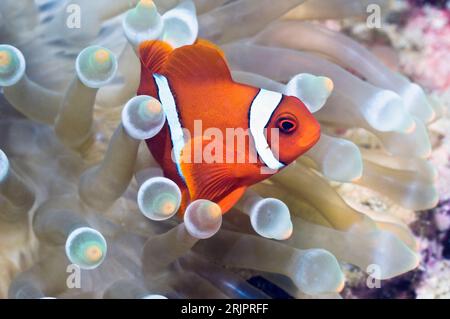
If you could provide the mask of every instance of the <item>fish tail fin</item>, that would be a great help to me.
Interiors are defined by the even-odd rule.
[[[138,91],[138,95],[148,95],[156,97],[157,95],[156,85],[152,74],[159,73],[163,70],[164,65],[173,49],[168,43],[158,40],[152,40],[150,41],[145,41],[141,43],[138,50],[139,56],[141,63],[141,76],[140,83]]]

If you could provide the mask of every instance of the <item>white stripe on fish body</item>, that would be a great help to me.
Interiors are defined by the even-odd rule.
[[[166,77],[158,74],[154,74],[153,76],[156,82],[158,89],[159,98],[166,116],[170,130],[170,132],[175,160],[175,162],[179,175],[184,179],[180,165],[181,161],[181,154],[182,150],[185,145],[184,134],[179,117],[177,108],[175,100],[170,88],[169,83]]]
[[[283,97],[281,93],[261,89],[250,106],[250,117],[249,122],[250,132],[253,138],[257,153],[267,167],[273,170],[278,170],[285,166],[285,165],[280,162],[274,155],[268,144],[264,131],[273,114],[281,102]]]

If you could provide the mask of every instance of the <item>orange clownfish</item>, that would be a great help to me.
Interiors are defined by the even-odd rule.
[[[199,199],[207,199],[218,204],[224,213],[233,207],[248,187],[269,177],[271,174],[261,173],[264,168],[276,171],[286,166],[312,147],[320,138],[320,126],[304,104],[298,98],[234,82],[223,54],[215,45],[200,39],[194,44],[174,49],[167,43],[157,40],[142,43],[139,48],[141,64],[141,81],[137,94],[153,96],[159,100],[166,115],[167,121],[159,134],[146,141],[152,154],[163,170],[166,177],[176,182],[182,192],[181,212],[192,201]],[[224,143],[222,152],[224,160],[211,162],[188,160],[183,160],[185,155],[195,150],[196,145],[205,146],[211,143],[211,139],[203,135],[194,137],[194,122],[200,120],[204,132],[210,128],[219,129],[225,137],[229,128],[241,128],[247,131],[245,151],[237,150],[238,143]],[[278,129],[278,143],[271,143],[271,129]],[[230,154],[233,159],[243,155],[244,161],[228,161]],[[255,161],[249,161],[252,150],[257,155]]]

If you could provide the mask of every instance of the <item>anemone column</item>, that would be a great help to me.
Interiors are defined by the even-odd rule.
[[[165,117],[160,102],[153,98],[148,96],[137,96],[129,101],[122,111],[122,122],[115,131],[110,143],[104,159],[100,164],[89,169],[82,175],[80,182],[79,190],[80,196],[84,202],[97,209],[102,210],[110,206],[117,199],[121,196],[128,186],[135,170],[135,166],[139,145],[142,140],[150,138],[157,134],[161,129],[165,122]]]
[[[114,76],[117,69],[117,62],[112,52],[104,48],[97,46],[93,46],[85,49],[78,55],[76,63],[76,69],[77,75],[68,88],[63,100],[62,104],[55,122],[55,130],[56,134],[66,146],[75,149],[79,149],[88,141],[92,134],[92,130],[95,100],[99,88],[111,81]]]
[[[35,200],[35,194],[31,187],[25,182],[11,165],[9,160],[5,153],[0,148],[0,218],[12,221],[19,219],[25,216],[34,204]]]

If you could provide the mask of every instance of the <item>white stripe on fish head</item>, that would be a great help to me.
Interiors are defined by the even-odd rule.
[[[159,98],[166,116],[168,122],[171,139],[173,148],[175,163],[179,174],[184,181],[184,177],[182,173],[180,164],[181,162],[181,153],[185,145],[184,135],[180,120],[176,103],[167,78],[165,76],[158,74],[153,74],[158,90]]]
[[[253,137],[256,150],[260,158],[269,169],[278,170],[285,166],[275,156],[270,148],[264,133],[266,127],[275,111],[280,104],[283,97],[282,94],[275,92],[261,89],[250,106],[249,124],[251,136]]]

